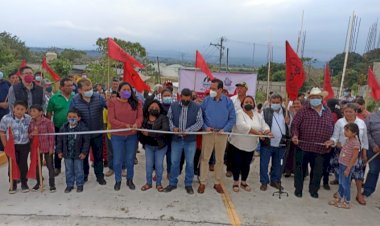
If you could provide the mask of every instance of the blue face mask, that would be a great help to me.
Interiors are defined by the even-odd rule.
[[[343,95],[346,97],[348,97],[350,94],[350,92],[344,91]]]
[[[281,108],[281,104],[271,104],[271,109],[275,111],[279,110]]]
[[[163,103],[168,105],[172,103],[172,97],[163,97]]]
[[[68,119],[68,122],[72,125],[76,125],[78,121],[79,120],[75,118],[72,118]]]
[[[322,103],[322,99],[310,99],[310,102],[311,106],[315,107],[321,105]]]
[[[0,80],[2,80],[4,75],[3,74],[0,70]]]
[[[83,95],[86,97],[92,97],[93,93],[93,90],[89,90],[91,91],[85,91]]]

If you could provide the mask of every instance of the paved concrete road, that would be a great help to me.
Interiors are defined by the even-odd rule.
[[[289,197],[273,197],[272,193],[276,190],[270,187],[266,192],[259,191],[258,168],[259,160],[255,159],[248,182],[253,188],[252,192],[241,191],[237,193],[232,192],[232,181],[229,177],[225,179],[225,185],[233,203],[223,203],[223,197],[213,190],[211,177],[204,195],[195,194],[191,196],[186,194],[183,183],[183,177],[181,177],[178,189],[170,193],[159,193],[154,189],[144,192],[140,191],[140,187],[145,183],[145,168],[143,149],[138,155],[139,163],[135,168],[135,183],[137,187],[136,191],[130,191],[123,180],[121,191],[117,192],[113,190],[114,177],[107,178],[107,186],[101,186],[97,184],[92,170],[83,193],[76,193],[64,194],[65,183],[63,173],[56,178],[57,188],[57,193],[42,192],[19,193],[8,195],[7,170],[6,166],[0,167],[0,225],[89,225],[93,226],[102,225],[199,225],[205,226],[218,225],[231,225],[231,212],[236,214],[242,225],[261,225],[265,226],[274,225],[379,225],[380,219],[380,196],[379,191],[367,201],[367,206],[359,206],[354,200],[352,210],[343,210],[328,206],[327,202],[331,198],[333,191],[320,191],[320,198],[316,200],[311,198],[308,193],[304,193],[304,198],[298,199],[293,194],[293,178],[283,178],[284,188],[289,191]],[[34,185],[35,181],[29,181],[30,188]],[[352,185],[353,199],[355,196],[355,189]],[[166,186],[169,182],[165,179],[162,183]],[[46,180],[47,178],[47,170],[43,169]],[[194,189],[196,190],[198,183],[194,181]],[[334,185],[333,190],[338,187]],[[231,209],[231,205],[236,209]]]

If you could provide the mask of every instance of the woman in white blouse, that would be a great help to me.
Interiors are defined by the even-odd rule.
[[[364,178],[364,163],[367,162],[368,139],[367,134],[367,128],[365,122],[357,117],[357,105],[352,103],[344,105],[343,111],[344,117],[338,120],[335,125],[333,135],[330,140],[325,143],[328,146],[336,146],[338,150],[332,162],[331,166],[337,175],[336,167],[341,147],[345,144],[346,138],[344,135],[344,126],[349,123],[354,123],[358,125],[359,129],[359,138],[361,145],[361,151],[357,162],[353,170],[353,178],[355,179],[357,188],[357,194],[356,199],[361,205],[365,205],[366,202],[362,193],[362,186]]]
[[[233,191],[238,192],[239,190],[239,180],[241,175],[241,180],[240,187],[247,191],[251,191],[250,187],[246,181],[249,174],[250,169],[250,165],[252,161],[254,152],[256,148],[260,138],[253,136],[245,136],[231,135],[229,138],[229,144],[233,158],[232,170],[233,174],[234,182],[233,187]],[[265,122],[261,115],[254,111],[255,107],[255,99],[251,96],[246,96],[243,100],[241,104],[242,110],[237,110],[236,120],[236,124],[231,131],[234,133],[246,134],[261,135],[267,135],[271,136],[270,129],[268,125]]]

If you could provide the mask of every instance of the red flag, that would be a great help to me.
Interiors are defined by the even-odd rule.
[[[300,59],[291,47],[287,40],[286,43],[286,90],[290,100],[294,100],[297,98],[299,90],[303,85],[305,78],[303,66],[301,59]]]
[[[328,92],[328,96],[325,97],[325,100],[328,100],[334,98],[335,95],[331,84],[331,79],[330,75],[329,66],[330,65],[326,64],[325,69],[324,80],[324,84],[323,89]]]
[[[143,69],[144,67],[144,65],[142,64],[129,54],[122,49],[112,38],[108,38],[108,56],[113,59],[122,62],[128,62],[134,66]]]
[[[27,178],[32,179],[37,179],[37,171],[38,163],[39,145],[39,141],[38,136],[33,136],[31,148],[31,161],[29,169],[27,174]]]
[[[11,127],[9,127],[8,130],[8,139],[6,144],[4,148],[4,150],[6,154],[10,159],[10,160],[12,163],[12,176],[13,180],[17,180],[20,179],[20,173],[18,165],[16,161],[15,148],[14,138],[13,133]]]
[[[371,92],[370,94],[376,101],[380,100],[380,86],[376,78],[376,77],[370,67],[368,70],[368,87],[371,88]]]
[[[124,63],[124,73],[123,80],[129,83],[139,92],[141,92],[145,90],[148,91],[150,91],[150,87],[143,81],[138,73],[129,63],[125,62]]]
[[[201,71],[205,73],[211,81],[212,80],[214,79],[214,77],[211,72],[206,62],[201,54],[197,49],[196,52],[196,58],[195,67],[201,69]]]
[[[21,71],[19,70],[23,67],[27,66],[27,62],[24,58],[24,60],[22,60],[21,65],[20,65],[16,74],[16,75],[21,76]]]
[[[61,79],[59,75],[54,72],[47,63],[46,59],[44,56],[41,67],[49,73],[55,81],[59,81]]]

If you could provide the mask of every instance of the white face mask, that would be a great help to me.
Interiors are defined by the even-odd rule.
[[[210,97],[212,97],[213,98],[217,96],[217,92],[212,90],[210,90]]]

